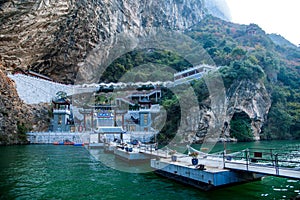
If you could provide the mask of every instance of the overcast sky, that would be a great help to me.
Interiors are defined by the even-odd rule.
[[[245,24],[253,23],[257,24],[264,30],[268,33],[275,33],[281,35],[296,45],[300,45],[300,0],[226,0],[229,8],[231,12],[232,21],[236,23]]]

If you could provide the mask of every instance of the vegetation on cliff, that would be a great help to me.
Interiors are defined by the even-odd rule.
[[[272,103],[270,111],[267,117],[267,122],[263,127],[260,137],[263,139],[283,139],[300,138],[300,92],[299,88],[300,84],[300,51],[289,46],[281,46],[273,43],[266,33],[258,26],[254,24],[246,25],[239,25],[223,21],[213,17],[207,17],[191,30],[187,32],[188,35],[202,44],[218,66],[224,66],[219,71],[221,72],[225,87],[228,89],[233,82],[243,80],[249,80],[252,82],[263,82],[270,94]],[[250,120],[242,116],[231,119],[231,135],[236,136],[239,134],[238,139],[244,141],[248,141],[250,136],[248,129]],[[235,131],[236,128],[241,131]]]
[[[300,82],[300,52],[295,48],[287,46],[281,46],[272,42],[268,35],[258,26],[254,24],[246,25],[240,25],[224,21],[214,17],[208,16],[197,25],[184,33],[186,34],[201,44],[211,57],[219,68],[227,92],[234,83],[244,80],[254,83],[261,83],[265,85],[272,101],[272,105],[266,120],[268,122],[263,125],[260,139],[285,139],[300,138],[300,92],[299,88]],[[179,71],[187,68],[191,66],[187,61],[177,55],[167,51],[155,50],[149,50],[130,52],[114,62],[106,72],[104,81],[118,81],[121,76],[137,66],[147,63],[163,64]],[[181,111],[175,94],[167,93],[166,98],[162,99],[162,104],[168,112],[168,116],[171,116],[162,131],[160,137],[162,141],[173,137],[179,122],[180,118],[174,116]],[[241,141],[247,141],[252,140],[253,136],[250,129],[251,120],[238,112],[232,119],[230,123],[230,135]],[[192,83],[200,105],[205,104],[209,96],[208,90],[204,81],[200,80]],[[134,75],[131,80],[139,81],[142,80],[152,80],[147,72],[140,72]],[[159,72],[161,69],[157,69],[159,76],[154,76],[160,78],[167,74]]]
[[[192,65],[178,55],[169,51],[165,50],[152,50],[146,49],[144,50],[138,50],[130,52],[122,56],[114,61],[108,68],[101,77],[100,82],[117,82],[121,80],[126,78],[128,81],[137,82],[143,81],[145,82],[150,80],[152,81],[173,80],[173,73],[168,71],[170,67],[174,69],[174,71],[181,71],[189,67],[192,67]],[[141,70],[137,69],[141,66]],[[123,78],[124,74],[127,76]]]
[[[233,82],[247,79],[253,82],[263,82],[267,88],[271,97],[272,103],[267,122],[263,127],[261,135],[261,139],[283,139],[300,138],[300,92],[299,88],[300,84],[300,52],[296,48],[292,48],[288,46],[281,46],[274,44],[261,28],[254,24],[247,25],[239,25],[223,21],[213,17],[207,17],[198,25],[191,30],[187,32],[188,35],[202,44],[218,66],[224,66],[220,70],[226,88],[229,88]],[[233,129],[240,129],[240,140],[249,140],[249,135],[248,126],[242,127],[250,123],[247,118],[237,117],[231,123],[231,135],[238,133]]]

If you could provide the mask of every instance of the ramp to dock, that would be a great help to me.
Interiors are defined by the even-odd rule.
[[[227,169],[259,173],[267,175],[271,175],[281,177],[296,179],[300,179],[300,154],[299,150],[285,150],[283,153],[281,150],[275,149],[249,148],[251,149],[246,149],[240,152],[239,154],[235,153],[235,156],[227,156],[229,155],[223,156],[224,169]]]
[[[250,164],[234,162],[225,162],[225,168],[227,169],[244,171],[258,173],[269,175],[277,176],[282,177],[296,179],[300,179],[300,170],[298,170],[291,168],[292,169],[287,168],[283,168],[265,165],[254,164]]]

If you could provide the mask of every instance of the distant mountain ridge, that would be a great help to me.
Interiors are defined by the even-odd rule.
[[[204,0],[204,4],[206,9],[207,9],[208,13],[223,20],[230,21],[231,21],[231,17],[230,10],[227,4],[226,0]]]
[[[292,48],[297,48],[297,46],[289,41],[289,40],[286,39],[282,36],[281,35],[272,33],[273,34],[268,34],[269,38],[271,38],[272,41],[276,44],[282,46],[284,46]]]

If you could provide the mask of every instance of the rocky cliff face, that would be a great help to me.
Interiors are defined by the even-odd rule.
[[[6,143],[18,143],[21,141],[25,141],[21,134],[18,135],[21,126],[27,124],[26,118],[31,118],[28,107],[22,103],[22,102],[18,97],[15,87],[14,83],[3,73],[3,65],[0,71],[0,141],[5,144]]]
[[[217,112],[218,108],[212,108],[209,104],[211,103],[206,103],[199,109],[194,107],[189,110],[191,114],[189,118],[181,121],[183,132],[179,133],[182,137],[182,141],[190,143],[207,141],[212,142],[225,139],[229,141],[234,140],[229,133],[230,127],[227,127],[223,136],[224,123],[227,122],[229,124],[234,114],[243,112],[246,113],[251,120],[251,127],[255,141],[260,139],[261,129],[266,119],[271,106],[271,99],[263,83],[255,83],[245,80],[243,81],[235,81],[226,92],[226,101],[220,106],[225,108],[224,115],[220,116],[220,112]],[[217,126],[218,123],[221,126]]]
[[[7,0],[0,2],[0,54],[2,57],[2,62],[12,70],[16,66],[24,68],[29,68],[51,77],[57,80],[70,83],[74,82],[77,73],[80,67],[79,63],[83,62],[91,50],[108,39],[114,40],[115,35],[119,33],[125,33],[132,34],[137,37],[144,34],[150,29],[154,27],[167,28],[174,30],[184,30],[196,24],[202,19],[205,12],[211,13],[224,18],[228,18],[228,13],[225,2],[200,0],[166,0],[162,1],[156,0],[91,0],[85,1],[81,0],[77,1],[73,0],[60,1],[56,0]],[[104,55],[112,46],[106,45],[106,49],[102,49]]]
[[[3,65],[0,64],[0,145],[7,144],[18,144],[27,142],[26,137],[24,133],[31,130],[36,131],[41,131],[47,129],[48,122],[49,118],[47,105],[27,105],[21,101],[19,97],[15,88],[15,84],[12,80],[7,77],[3,71],[4,69]]]
[[[239,113],[243,112],[246,113],[251,120],[251,127],[253,135],[255,140],[259,140],[262,126],[267,119],[267,116],[271,106],[271,98],[265,87],[263,83],[257,82],[259,83],[254,83],[250,81],[244,80],[239,82],[235,82],[230,88],[227,93],[229,101],[228,102],[227,113],[225,121],[230,122],[230,121],[235,113]]]
[[[11,0],[0,3],[0,17],[1,21],[0,30],[0,53],[3,63],[8,66],[18,66],[32,69],[56,79],[66,82],[73,82],[79,67],[78,63],[82,62],[90,51],[95,48],[98,44],[110,38],[112,38],[118,33],[130,33],[137,36],[143,34],[149,29],[153,27],[163,27],[178,30],[183,30],[197,23],[202,19],[204,12],[203,6],[201,0],[171,0],[159,1],[155,0],[141,1],[118,0],[110,1],[106,0],[86,1],[77,1],[69,0],[65,1],[49,0],[40,0],[36,1],[30,0]]]

